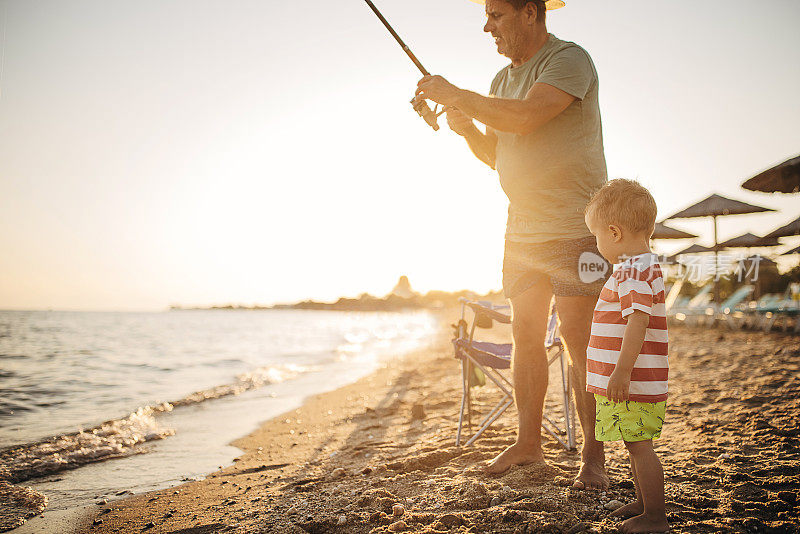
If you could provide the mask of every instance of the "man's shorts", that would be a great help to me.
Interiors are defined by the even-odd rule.
[[[598,441],[616,441],[623,440],[629,442],[650,440],[660,437],[665,415],[666,401],[651,403],[632,401],[615,402],[602,395],[595,394],[596,410],[595,436]]]
[[[550,283],[555,296],[598,296],[611,270],[610,266],[597,250],[595,237],[591,236],[578,239],[557,240],[540,243],[519,243],[506,240],[503,267],[503,288],[505,297],[512,299],[520,295],[530,288],[543,283]],[[602,275],[594,270],[601,265],[605,266]],[[585,265],[587,257],[593,265]]]

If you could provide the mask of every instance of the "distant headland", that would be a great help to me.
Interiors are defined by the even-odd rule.
[[[458,305],[458,299],[464,297],[468,298],[494,301],[502,298],[501,291],[494,291],[483,295],[467,290],[451,292],[433,290],[424,294],[418,293],[412,290],[409,280],[406,276],[401,276],[392,291],[384,297],[378,297],[365,293],[356,298],[341,297],[336,302],[322,302],[311,300],[288,304],[262,305],[246,305],[234,304],[216,305],[204,307],[188,307],[177,305],[171,305],[169,310],[260,310],[283,309],[321,310],[354,311],[396,311],[412,309],[440,309]]]

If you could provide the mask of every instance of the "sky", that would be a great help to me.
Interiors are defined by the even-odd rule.
[[[499,288],[507,202],[495,172],[473,158],[461,139],[445,127],[434,133],[408,104],[420,74],[362,0],[310,2],[179,0],[0,0],[0,309],[159,310],[171,305],[264,304],[388,293],[403,274],[417,291],[470,289],[481,292]],[[655,194],[661,219],[715,192],[780,212],[720,218],[721,240],[749,231],[761,235],[800,216],[800,197],[747,192],[739,184],[754,174],[800,153],[800,32],[800,1],[713,0],[665,6],[665,2],[567,0],[567,7],[548,14],[548,30],[587,49],[597,66],[609,177],[636,178]],[[374,0],[430,72],[443,75],[456,85],[485,94],[495,73],[507,64],[483,29],[484,7],[465,0]],[[701,235],[700,244],[711,244],[711,221],[679,220],[672,225]],[[686,241],[662,245],[663,252],[690,245]]]

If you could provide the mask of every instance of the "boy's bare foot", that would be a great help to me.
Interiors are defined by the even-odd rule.
[[[608,515],[611,517],[621,517],[628,518],[639,515],[643,514],[644,510],[643,504],[638,500],[634,502],[620,507],[613,511]]]
[[[608,488],[610,482],[602,465],[592,462],[587,461],[582,464],[580,471],[573,484],[573,489],[581,489],[604,490]]]
[[[500,474],[506,471],[513,465],[525,465],[533,463],[545,463],[544,457],[540,448],[527,446],[516,443],[510,446],[497,456],[486,466],[485,471],[488,474]]]
[[[669,531],[669,525],[666,516],[654,517],[642,514],[626,520],[620,525],[620,530],[624,533],[663,533]]]

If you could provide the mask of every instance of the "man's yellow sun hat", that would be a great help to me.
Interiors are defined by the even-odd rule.
[[[564,0],[545,0],[545,5],[547,10],[552,10],[561,8],[566,6]],[[471,0],[472,2],[480,4],[484,4],[486,2],[483,0]]]

